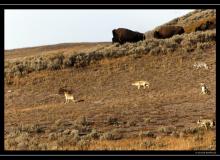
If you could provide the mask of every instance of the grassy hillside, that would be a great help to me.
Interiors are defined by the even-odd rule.
[[[201,10],[196,10],[190,13],[189,13],[182,17],[180,17],[171,21],[165,24],[168,25],[178,25],[183,26],[186,33],[194,32],[196,28],[207,21],[216,22],[216,10],[210,9],[211,10],[203,9],[199,9]]]
[[[5,53],[5,129],[5,150],[12,150],[216,150],[215,128],[206,130],[198,126],[196,122],[201,118],[215,119],[216,107],[216,33],[215,29],[202,32],[193,32],[188,34],[178,35],[165,40],[149,39],[136,43],[127,43],[123,45],[104,43],[76,45],[50,46],[42,55],[39,51],[42,47],[29,49],[31,56],[26,57],[28,49],[17,50]],[[70,90],[78,102],[65,104],[65,96],[59,92],[62,88]],[[139,90],[130,84],[138,80],[146,80],[150,82],[149,88]],[[199,61],[207,62],[209,70],[201,69],[197,70],[193,68],[193,64]],[[202,95],[200,85],[203,81],[211,92],[211,95]],[[198,10],[194,14],[207,13],[203,10]]]
[[[205,23],[206,21],[210,21],[216,23],[216,10],[212,9],[198,9],[196,10],[191,12],[181,17],[178,17],[168,22],[157,27],[153,30],[151,31],[147,31],[145,34],[147,38],[151,38],[153,37],[153,33],[154,31],[162,26],[167,25],[175,25],[182,26],[184,29],[186,33],[190,33],[195,31],[196,27],[200,26],[200,25]]]
[[[81,50],[83,51],[98,45],[101,45],[110,44],[110,42],[89,43],[84,42],[86,43],[67,43],[52,45],[43,46],[35,47],[24,48],[8,50],[5,51],[5,58],[6,60],[10,60],[22,58],[32,56],[48,54],[52,54],[55,52],[59,52],[63,53],[68,54],[68,52],[78,51]]]
[[[153,55],[174,53],[177,52],[185,54],[191,52],[196,52],[201,53],[208,48],[213,45],[215,45],[216,34],[216,30],[210,30],[203,32],[193,32],[189,34],[176,35],[171,38],[167,39],[149,39],[135,43],[127,43],[123,45],[116,44],[102,45],[97,45],[91,48],[77,51],[73,50],[69,50],[65,52],[59,50],[55,51],[48,51],[47,54],[33,56],[29,56],[15,59],[6,59],[5,64],[5,74],[6,78],[10,77],[19,76],[23,76],[32,72],[40,71],[45,70],[57,70],[67,68],[73,68],[84,67],[94,63],[94,62],[99,61],[105,59],[109,59],[121,57],[126,56],[140,57],[147,54]]]

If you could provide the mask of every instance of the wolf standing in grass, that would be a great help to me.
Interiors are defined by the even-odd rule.
[[[209,96],[210,92],[205,84],[206,83],[200,83],[201,89],[201,94],[208,94]]]
[[[213,128],[215,126],[215,122],[213,120],[207,119],[202,119],[201,121],[201,119],[197,121],[197,124],[201,127],[205,127],[206,130],[208,130],[208,128]]]
[[[201,68],[205,68],[207,71],[209,69],[207,64],[204,62],[195,62],[193,66],[193,67],[197,69]]]
[[[73,96],[74,95],[69,94],[68,92],[64,92],[65,98],[66,99],[65,103],[69,102],[69,100],[71,100],[75,103],[76,102]]]
[[[150,83],[147,81],[137,81],[131,84],[134,86],[137,86],[139,90],[141,86],[143,86],[145,90],[146,86],[149,88]]]

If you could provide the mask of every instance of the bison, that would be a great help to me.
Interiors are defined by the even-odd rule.
[[[137,32],[127,29],[123,28],[120,28],[112,30],[113,37],[112,39],[112,43],[119,42],[117,43],[123,44],[127,42],[137,42],[143,40],[145,40],[145,35],[142,33]]]
[[[168,26],[163,26],[159,28],[159,29],[154,32],[154,38],[161,39],[169,38],[177,34],[183,34],[185,32],[183,27],[179,26],[175,26],[167,25]]]
[[[213,29],[216,28],[216,23],[215,22],[207,21],[204,23],[203,23],[199,26],[195,28],[195,31],[204,31],[209,29]]]

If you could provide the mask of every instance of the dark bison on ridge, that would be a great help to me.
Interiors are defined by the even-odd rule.
[[[206,21],[206,22],[197,27],[196,27],[195,31],[204,31],[209,29],[213,29],[216,28],[216,22],[208,21]]]
[[[159,28],[159,29],[154,32],[154,38],[161,39],[169,38],[177,34],[183,34],[185,32],[183,27],[179,26],[172,26],[166,25],[168,26],[163,26]]]
[[[137,42],[143,40],[145,40],[145,35],[142,33],[137,32],[127,29],[123,28],[120,28],[112,30],[113,37],[112,39],[112,43],[119,42],[117,43],[123,44],[127,42]]]

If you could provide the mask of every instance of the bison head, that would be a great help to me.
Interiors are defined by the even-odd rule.
[[[185,33],[185,32],[184,28],[180,27],[179,34],[181,34]]]
[[[154,33],[154,37],[157,38],[161,38],[159,31],[155,31]]]
[[[116,29],[114,29],[113,31],[112,29],[113,38],[112,39],[112,43],[114,43],[118,42],[118,37],[116,31]]]
[[[112,43],[116,43],[117,41],[115,37],[112,38]]]

